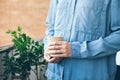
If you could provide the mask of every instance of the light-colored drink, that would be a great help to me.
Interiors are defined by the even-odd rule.
[[[52,37],[48,37],[48,42],[60,41],[63,41],[63,37],[58,37],[50,36]]]
[[[52,37],[48,37],[48,45],[50,42],[59,41],[63,41],[63,37],[58,37],[50,36]],[[51,56],[50,58],[52,58]]]

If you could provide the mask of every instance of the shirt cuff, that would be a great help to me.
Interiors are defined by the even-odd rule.
[[[71,49],[71,57],[74,58],[80,58],[81,57],[80,52],[80,48],[81,44],[78,42],[72,42],[70,43]]]

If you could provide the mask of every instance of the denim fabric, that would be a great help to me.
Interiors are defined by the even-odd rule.
[[[72,56],[70,58],[66,58],[64,59],[60,62],[56,64],[52,63],[49,63],[47,68],[46,75],[49,79],[54,80],[114,80],[115,75],[116,71],[116,66],[115,59],[116,53],[120,48],[120,0],[49,0],[51,1],[49,10],[48,15],[46,21],[48,28],[46,31],[46,35],[44,39],[45,47],[46,50],[47,46],[47,37],[50,36],[61,36],[65,39],[63,40],[66,41],[70,42],[71,48],[71,52]]]

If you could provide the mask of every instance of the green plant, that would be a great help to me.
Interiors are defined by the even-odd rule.
[[[33,69],[30,67],[35,66],[35,70],[34,71],[37,77],[37,80],[38,80],[38,65],[45,64],[46,64],[44,60],[43,59],[43,48],[44,46],[42,42],[36,41],[32,39],[32,38],[28,36],[24,33],[22,33],[22,30],[20,26],[19,25],[17,31],[8,30],[7,33],[7,34],[11,34],[12,37],[13,35],[13,40],[12,40],[14,44],[15,48],[14,54],[11,56],[8,54],[9,52],[4,56],[2,61],[4,61],[4,76],[5,74],[4,80],[7,80],[9,75],[12,74],[10,75],[14,75],[19,74],[21,76],[21,80],[30,80],[29,75],[30,75],[30,71]]]

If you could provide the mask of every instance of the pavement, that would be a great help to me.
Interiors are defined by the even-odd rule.
[[[22,28],[24,33],[25,33],[30,36],[34,39],[39,39],[44,37],[45,36],[45,32],[46,28],[45,23],[46,18],[49,6],[49,1],[51,0],[0,0],[0,46],[8,45],[12,43],[12,41],[11,43],[12,37],[10,35],[6,34],[6,31],[11,30],[16,30],[18,25],[20,25]]]

